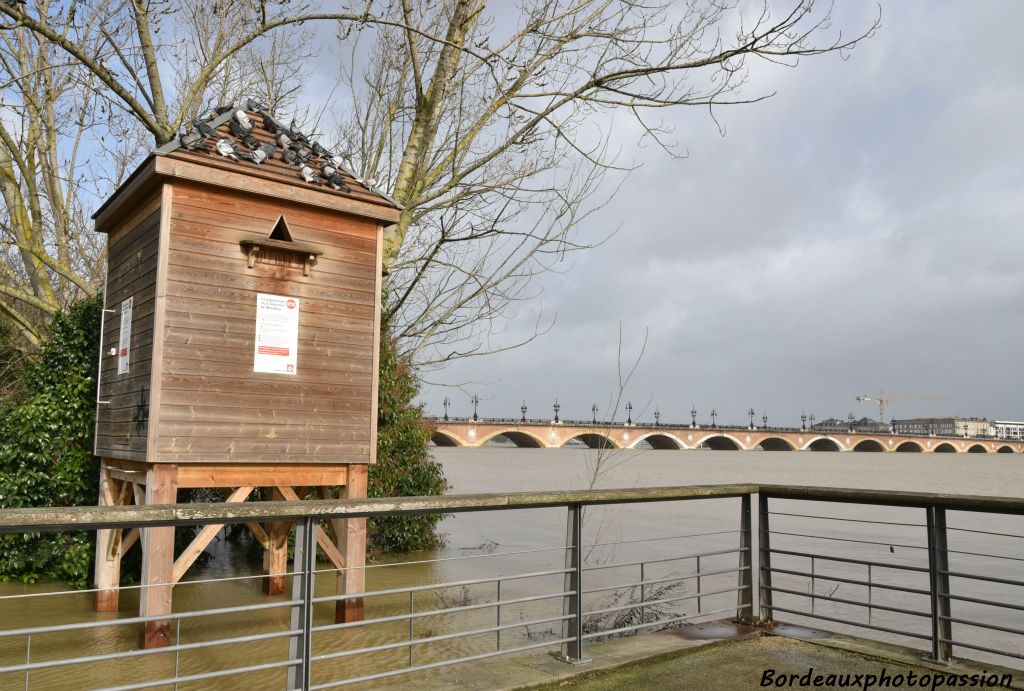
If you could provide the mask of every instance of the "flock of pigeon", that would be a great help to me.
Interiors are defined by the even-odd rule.
[[[187,151],[211,151],[211,146],[219,155],[236,161],[244,159],[259,165],[276,156],[280,147],[280,159],[288,165],[296,166],[299,177],[308,183],[326,185],[336,190],[352,192],[341,173],[344,159],[309,138],[298,129],[294,120],[287,127],[262,106],[250,100],[245,107],[261,116],[263,129],[275,138],[276,143],[270,142],[260,143],[253,135],[255,125],[244,109],[234,106],[217,107],[207,119],[193,121],[193,128],[180,134],[179,142]],[[232,111],[228,124],[230,131],[247,150],[241,149],[229,138],[221,136],[212,124],[213,119]],[[375,179],[357,180],[368,189],[373,190]],[[314,166],[320,167],[318,173]]]

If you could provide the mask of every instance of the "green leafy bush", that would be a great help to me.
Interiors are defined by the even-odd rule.
[[[442,495],[449,487],[440,465],[431,459],[428,450],[430,432],[422,423],[422,407],[411,403],[418,390],[419,384],[410,361],[397,354],[394,341],[388,337],[386,324],[381,337],[378,422],[377,462],[369,468],[368,495],[372,497]],[[443,517],[440,513],[413,516],[375,518],[370,520],[368,527],[371,548],[377,552],[400,552],[435,548],[443,542],[435,527]]]
[[[17,399],[6,401],[0,423],[0,508],[95,504],[97,495],[98,467],[92,452],[94,426],[100,297],[75,302],[54,318],[50,328],[50,338],[42,348],[39,358],[22,372],[21,391]],[[0,579],[19,578],[29,583],[45,575],[60,578],[77,587],[83,587],[88,583],[93,549],[92,533],[35,534],[0,535]]]

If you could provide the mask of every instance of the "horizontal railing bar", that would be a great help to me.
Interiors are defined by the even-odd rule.
[[[699,557],[714,556],[728,554],[734,554],[743,551],[740,547],[729,549],[690,554],[674,557],[609,564],[585,567],[584,572],[589,572],[608,569],[635,566],[643,564],[647,565],[661,563],[691,559]]]
[[[810,553],[788,550],[784,550],[773,548],[769,548],[770,553],[819,559],[819,560],[875,566],[876,567],[923,573],[928,573],[927,567],[918,567],[905,565],[891,564],[880,562],[828,555],[816,553]]]
[[[837,582],[883,589],[922,595],[930,595],[930,591],[922,589],[887,584],[878,582],[847,578],[780,568],[772,566],[770,570],[773,573],[778,573],[799,576],[821,580]]]
[[[486,634],[517,628],[573,619],[575,615],[569,614],[548,618],[524,621],[484,628],[439,635],[423,638],[406,640],[366,647],[316,655],[310,658],[310,662],[318,662],[389,650],[409,648],[413,646]]]
[[[459,658],[409,667],[337,681],[328,682],[309,687],[313,691],[320,691],[324,689],[335,688],[340,686],[386,678],[414,672],[424,671],[463,663],[486,659],[502,655],[512,654],[540,648],[550,647],[563,644],[576,639],[570,638],[558,638],[539,643],[512,649],[504,649],[497,651]]]
[[[879,505],[924,507],[935,506],[958,511],[985,511],[995,513],[1024,513],[1024,498],[841,488],[746,484],[722,484],[717,485],[549,492],[534,492],[418,497],[388,497],[361,499],[334,499],[246,502],[234,504],[185,504],[25,508],[0,510],[0,532],[79,532],[99,528],[240,523],[258,521],[310,518],[350,518],[531,508],[674,501],[739,497],[759,493],[769,498]]]
[[[909,548],[926,550],[927,546],[890,542],[879,541],[861,540],[820,535],[786,532],[772,529],[770,534],[809,538],[854,543],[893,547]]]
[[[289,600],[287,601],[194,611],[171,613],[160,615],[129,617],[102,621],[84,622],[17,629],[0,630],[0,638],[96,628],[100,628],[157,621],[170,621],[270,609],[289,607],[302,604],[302,600]]]
[[[846,488],[761,484],[757,490],[760,494],[769,498],[792,499],[840,503],[919,507],[921,508],[933,506],[958,511],[983,511],[995,513],[1024,513],[1024,497],[998,497],[978,495],[957,495],[922,492]]]
[[[618,633],[656,626],[667,626],[676,623],[688,621],[692,621],[696,619],[728,612],[735,613],[737,608],[734,606],[728,608],[704,612],[685,615],[659,621],[628,626],[601,632],[594,632],[581,636],[585,640]]]
[[[772,609],[776,611],[789,613],[851,626],[870,629],[898,635],[903,635],[924,640],[931,640],[931,635],[919,634],[901,630],[869,624],[855,622],[810,612],[783,607],[773,604]]]
[[[940,592],[939,597],[985,605],[999,607],[1024,611],[1024,605],[1007,603],[1006,602],[986,600],[985,599],[949,593]]]
[[[609,586],[586,590],[582,591],[584,595],[636,587],[658,585],[663,583],[674,582],[734,573],[738,573],[742,571],[750,570],[751,566],[744,566],[728,569],[705,572],[697,572],[666,578],[651,580],[646,580]]]
[[[312,598],[312,602],[317,603],[342,601],[352,599],[361,599],[376,596],[403,594],[414,592],[419,592],[471,585],[476,585],[508,580],[518,580],[571,573],[574,569],[558,569],[554,570],[483,578],[449,582],[419,586],[352,593],[339,595],[323,596]]]
[[[626,544],[642,543],[660,541],[720,535],[727,534],[744,533],[748,531],[742,529],[734,529],[730,530],[716,531],[704,533],[648,538],[644,538],[633,540],[625,540],[617,542],[595,543],[581,545],[585,548],[607,546],[616,546]],[[559,548],[563,550],[569,548]]]
[[[1001,578],[993,576],[985,576],[983,575],[939,569],[939,573],[953,577],[969,579],[1015,586],[1024,586],[1024,582]]]
[[[987,535],[1013,538],[1024,539],[1024,535],[989,531],[948,526],[946,530],[953,531],[964,532]]]
[[[557,507],[574,504],[595,505],[655,502],[741,497],[757,491],[757,484],[723,484],[718,485],[549,492],[532,492],[351,499],[316,499],[296,501],[265,501],[234,503],[95,506],[0,509],[0,532],[62,532],[74,525],[74,532],[102,528],[241,523],[259,521],[367,517]]]
[[[969,626],[1008,633],[1020,636],[1024,636],[1024,632],[1017,628],[1016,629],[992,624],[987,624],[971,620],[954,617],[950,616],[940,615],[940,619],[947,620],[951,622]]]
[[[1020,561],[1024,561],[1024,557],[1018,557],[1003,555],[998,555],[959,550],[952,550],[948,549],[944,550],[949,554],[954,554],[979,557],[1005,560]]]
[[[118,659],[124,659],[169,653],[223,645],[237,644],[284,637],[293,637],[303,633],[298,628],[281,632],[274,632],[262,634],[257,634],[183,644],[177,643],[172,645],[155,648],[147,648],[136,650],[114,652],[82,657],[45,660],[4,667],[0,665],[0,674],[52,668]]]
[[[770,511],[769,515],[796,517],[816,519],[846,522],[852,522],[891,526],[915,527],[926,528],[926,524],[911,523],[862,519],[842,517],[815,515],[784,512]]]
[[[1018,653],[972,644],[966,643],[951,639],[940,638],[941,642],[953,644],[954,645],[971,649],[1009,657],[1019,659],[1024,659],[1024,654]]]
[[[369,564],[338,569],[334,567],[314,570],[314,574],[339,573],[348,570],[364,570],[399,567],[483,558],[491,558],[558,551],[563,552],[569,548],[562,546],[507,552],[474,554],[423,560],[417,560],[375,564]]]
[[[762,586],[763,589],[772,591],[774,593],[784,593],[802,597],[817,599],[832,602],[891,612],[899,613],[926,618],[930,618],[931,613],[924,613],[908,609],[873,603],[829,596],[814,593],[804,592],[794,590],[775,586],[770,587]]]
[[[583,613],[583,617],[593,616],[631,609],[641,609],[648,606],[662,604],[668,604],[681,601],[714,596],[722,594],[739,592],[750,588],[748,585],[744,585],[710,592],[700,592],[690,595],[677,596],[658,600],[647,600],[640,602],[587,611]],[[733,606],[732,611],[737,609]]]
[[[199,673],[183,676],[177,676],[167,679],[123,685],[112,687],[103,687],[96,691],[131,691],[159,686],[165,686],[222,677],[234,674],[242,674],[285,667],[297,666],[300,662],[299,660],[285,660],[275,662],[217,671]]]
[[[375,624],[390,623],[446,614],[498,607],[514,604],[560,598],[575,595],[575,591],[567,591],[558,593],[524,597],[462,606],[374,618],[356,621],[317,626],[312,628],[312,632],[324,632]]]

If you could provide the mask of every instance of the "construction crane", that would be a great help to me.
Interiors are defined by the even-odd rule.
[[[915,401],[932,401],[947,400],[946,398],[940,397],[893,396],[885,396],[883,391],[876,397],[871,397],[864,395],[860,395],[855,398],[859,402],[877,402],[879,405],[879,423],[884,425],[885,419],[885,410],[886,404],[892,402]]]

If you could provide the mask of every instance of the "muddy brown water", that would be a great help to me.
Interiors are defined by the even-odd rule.
[[[586,449],[526,449],[492,446],[482,449],[434,448],[456,493],[665,486],[750,482],[1024,497],[1024,457],[1016,455],[904,454],[714,451],[598,451]],[[562,569],[565,509],[465,513],[444,519],[445,549],[413,554],[370,566],[366,586],[372,591],[500,577],[502,600],[560,592],[563,578],[559,575],[509,580],[508,575]],[[740,500],[720,499],[587,509],[584,528],[588,590],[638,582],[640,566],[613,566],[643,560],[645,580],[671,579],[695,572],[696,559],[662,561],[681,555],[736,547],[739,515]],[[787,501],[772,504],[773,547],[917,567],[927,565],[923,510]],[[928,612],[927,596],[826,580],[827,575],[911,588],[927,588],[927,575],[914,572],[814,560],[815,582],[803,576],[776,575],[774,586],[795,592],[776,595],[775,606],[806,611],[813,605],[816,614],[927,635],[929,620],[881,608]],[[96,688],[165,677],[176,669],[187,675],[285,658],[288,640],[278,638],[169,653],[32,672],[27,688],[52,690]],[[1024,537],[1024,517],[949,512],[951,570],[1024,581]],[[258,579],[259,561],[244,540],[230,541],[222,536],[211,547],[212,560],[174,589],[176,612],[286,601],[262,595]],[[118,614],[96,614],[87,593],[45,595],[63,589],[60,583],[0,583],[0,629],[99,621],[133,616],[138,591],[125,590]],[[491,582],[415,593],[410,607],[418,612],[455,607],[470,608],[416,619],[412,635],[420,639],[495,626],[499,615],[494,607],[472,608],[496,600],[498,584]],[[135,626],[115,626],[0,639],[0,665],[50,659],[134,649]],[[735,572],[701,578],[700,593],[728,591],[696,599],[697,579],[646,587],[643,597],[685,598],[661,607],[645,608],[644,616],[724,616],[736,605]],[[1023,654],[1024,612],[954,600],[954,617],[1002,626],[1007,632],[991,632],[965,624],[954,625],[954,639]],[[280,607],[181,622],[182,644],[288,630],[288,609]],[[502,649],[553,641],[560,635],[560,614],[560,598],[502,606],[501,623],[538,622],[500,632]],[[328,654],[404,641],[409,634],[409,622],[400,621],[316,634],[313,654]],[[408,666],[409,650],[400,648],[315,662],[314,683]],[[499,639],[495,631],[419,644],[413,648],[413,665],[494,651]],[[953,578],[953,591],[1024,607],[1024,587],[993,583]],[[178,686],[188,688],[283,689],[284,671],[273,670]],[[397,616],[410,610],[408,593],[368,598],[367,617]],[[600,591],[587,596],[587,609],[608,609],[638,600],[639,588]],[[819,626],[922,647],[926,640],[818,621]],[[737,566],[735,553],[703,557],[701,572],[726,571]],[[772,566],[809,573],[810,559],[779,556]],[[1022,667],[1024,662],[959,648],[957,655]],[[316,584],[318,594],[332,594],[335,578],[325,567]],[[25,688],[24,673],[0,675],[0,688]],[[327,602],[316,610],[316,625],[331,623],[332,607]],[[871,611],[836,601],[844,599],[866,601],[880,606]],[[813,624],[815,620],[779,611],[778,619]],[[854,519],[845,521],[809,519],[801,515]],[[627,607],[623,616],[637,616],[640,610]]]

